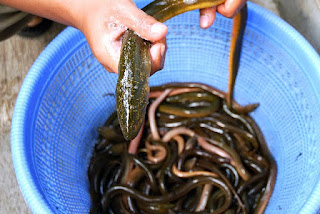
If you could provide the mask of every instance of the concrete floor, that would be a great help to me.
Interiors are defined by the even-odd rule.
[[[320,52],[320,0],[290,0],[292,1],[284,0],[277,0],[277,7],[282,18],[284,19],[296,29],[306,38],[319,54]]]
[[[14,172],[11,155],[10,144],[10,132],[11,122],[15,101],[23,81],[30,67],[41,52],[46,46],[64,27],[64,26],[55,23],[50,30],[42,36],[35,39],[30,39],[22,38],[18,36],[14,36],[7,40],[0,43],[0,149],[0,198],[0,214],[26,214],[31,213],[24,200],[19,188]]]
[[[52,28],[44,35],[35,39],[30,39],[22,38],[18,36],[14,36],[6,41],[0,42],[0,149],[0,193],[0,214],[5,214],[9,213],[14,214],[31,213],[24,200],[15,177],[11,156],[10,145],[10,132],[11,122],[15,101],[22,83],[29,69],[37,57],[45,47],[64,27],[64,26],[55,23]],[[278,14],[276,6],[273,2],[273,0],[251,0],[254,2]]]

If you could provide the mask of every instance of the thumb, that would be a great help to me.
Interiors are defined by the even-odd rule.
[[[136,7],[136,6],[133,2],[132,4],[128,4],[124,12],[123,16],[121,16],[121,18],[120,22],[127,27],[136,32],[140,36],[145,39],[151,41],[158,41],[165,37],[165,34],[166,36],[168,30],[167,26],[160,22],[159,22],[155,19]]]

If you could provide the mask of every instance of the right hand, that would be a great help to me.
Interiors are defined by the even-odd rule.
[[[152,67],[151,74],[163,68],[166,50],[166,40],[165,36],[168,30],[166,25],[159,22],[136,7],[132,0],[92,0],[90,1],[78,1],[78,4],[82,4],[78,13],[81,14],[78,20],[76,20],[75,27],[76,27],[83,32],[91,48],[93,53],[97,59],[109,72],[118,73],[118,66],[120,57],[121,41],[121,37],[125,30],[129,27],[143,38],[152,42],[152,45],[150,51]]]

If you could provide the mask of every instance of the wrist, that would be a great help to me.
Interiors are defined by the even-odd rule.
[[[46,13],[53,18],[48,17],[48,18],[60,23],[63,24],[77,28],[78,28],[78,22],[77,22],[79,15],[80,5],[83,3],[76,0],[51,0],[54,2],[53,7],[55,8],[51,8],[49,13]]]
[[[70,14],[70,18],[72,22],[72,26],[78,29],[84,33],[85,35],[86,28],[87,28],[90,17],[88,16],[94,16],[95,12],[96,13],[98,12],[93,8],[96,1],[95,0],[85,1],[81,1],[81,3],[78,2],[80,1],[74,0],[70,0],[73,1],[73,9],[71,9]]]
[[[82,1],[80,2],[76,0],[67,0],[68,2],[68,7],[64,9],[66,9],[66,17],[65,17],[68,23],[64,23],[70,26],[74,27],[82,31],[82,27],[84,19],[85,11],[85,3],[88,2],[90,3],[90,1]]]

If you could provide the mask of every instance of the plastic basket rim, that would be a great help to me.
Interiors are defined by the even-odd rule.
[[[54,213],[44,196],[42,196],[41,190],[37,189],[35,180],[31,175],[29,169],[25,150],[25,146],[24,131],[29,124],[26,120],[26,114],[28,114],[28,107],[32,99],[32,95],[34,92],[34,86],[40,78],[46,63],[50,58],[53,58],[58,54],[50,49],[53,47],[60,50],[64,46],[72,39],[75,34],[80,32],[72,27],[68,27],[63,31],[43,50],[30,69],[22,85],[16,101],[12,120],[11,135],[11,149],[14,168],[17,180],[22,193],[31,211],[38,214],[47,213]],[[297,41],[295,45],[307,55],[307,57],[317,72],[316,75],[320,81],[320,58],[318,54],[305,38],[291,26],[279,17],[271,12],[251,2],[247,2],[249,11],[266,20],[280,31],[288,35],[288,39],[295,41]],[[316,187],[310,195],[309,199],[299,212],[302,213],[315,213],[319,211],[319,208],[313,205],[320,201],[320,181],[318,181]]]

